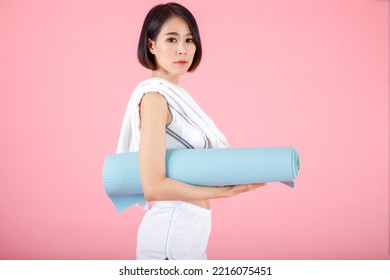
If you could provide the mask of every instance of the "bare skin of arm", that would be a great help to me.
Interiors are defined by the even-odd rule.
[[[179,200],[186,201],[204,208],[209,208],[209,199],[222,198],[230,197],[245,192],[257,189],[265,184],[249,184],[236,186],[218,187],[202,187],[191,185],[166,177],[165,161],[166,145],[166,140],[165,129],[170,120],[170,114],[167,103],[164,97],[157,93],[148,93],[142,99],[140,112],[141,118],[139,153],[140,174],[143,191],[146,199],[150,201],[167,200]]]

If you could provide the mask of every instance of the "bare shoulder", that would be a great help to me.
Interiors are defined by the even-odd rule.
[[[151,106],[159,106],[163,105],[166,106],[167,104],[165,97],[163,97],[160,93],[156,92],[149,92],[144,95],[141,101],[141,105],[144,106],[146,105]]]
[[[170,121],[170,117],[171,119],[170,113],[168,109],[168,104],[164,96],[163,96],[157,92],[150,92],[146,94],[142,98],[141,102],[140,107],[141,118],[146,116],[147,115],[151,116],[155,116],[164,120],[167,125]]]

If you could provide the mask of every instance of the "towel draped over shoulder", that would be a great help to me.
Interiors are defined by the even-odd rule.
[[[131,96],[126,110],[121,129],[116,152],[119,153],[137,151],[138,149],[140,138],[140,120],[139,107],[141,100],[146,93],[151,92],[157,92],[163,96],[164,96],[170,106],[180,113],[197,127],[207,138],[212,148],[224,148],[228,147],[227,140],[211,119],[199,106],[188,93],[186,90],[175,84],[161,78],[151,78],[140,83],[135,89]]]
[[[122,125],[116,152],[119,153],[138,151],[140,139],[140,102],[145,94],[151,92],[156,92],[164,96],[168,104],[202,132],[208,141],[211,148],[227,148],[229,146],[225,137],[208,115],[203,111],[186,90],[181,87],[162,78],[151,78],[140,83],[133,92],[128,103]],[[138,206],[145,207],[149,203],[142,203]]]

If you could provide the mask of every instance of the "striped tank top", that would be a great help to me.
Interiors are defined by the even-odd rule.
[[[166,130],[166,149],[180,149],[185,148],[189,149],[200,148],[208,148],[209,144],[207,139],[203,133],[194,125],[187,119],[185,118],[178,112],[170,106],[168,105],[171,115],[171,122],[167,125]]]

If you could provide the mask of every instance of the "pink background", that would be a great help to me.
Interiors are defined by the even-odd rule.
[[[182,83],[225,133],[233,147],[294,146],[300,152],[302,168],[294,190],[274,182],[254,193],[213,201],[213,229],[208,251],[209,259],[389,259],[389,1],[375,0],[312,1],[308,0],[260,1],[251,0],[231,1],[183,1],[199,22],[204,48],[203,62],[196,72],[183,77]],[[138,82],[150,75],[136,60],[137,41],[144,17],[149,9],[161,1],[97,1],[93,0],[49,1],[14,0],[0,2],[0,247],[0,259],[131,259],[135,257],[136,231],[144,211],[134,206],[119,214],[104,193],[101,178],[102,164],[106,155],[115,151],[121,123],[130,94]]]

